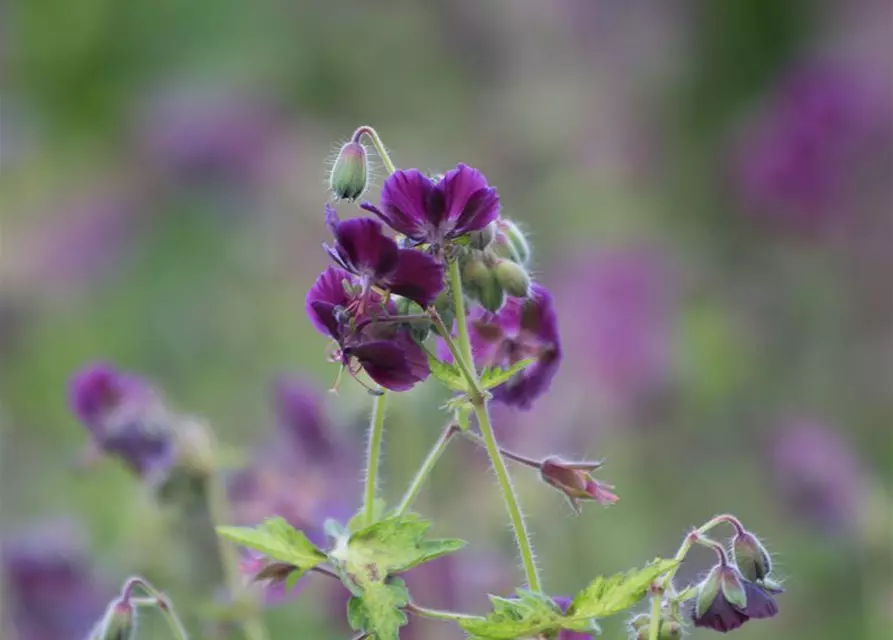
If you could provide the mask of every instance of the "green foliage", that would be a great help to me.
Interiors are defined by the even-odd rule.
[[[326,554],[311,543],[304,533],[292,527],[281,516],[266,520],[256,528],[223,526],[217,527],[217,533],[222,537],[243,546],[259,551],[271,560],[275,560],[280,571],[275,577],[287,580],[289,588],[304,573],[326,560]],[[295,567],[287,572],[282,565]],[[260,578],[274,578],[273,573]]]
[[[452,390],[464,393],[469,392],[468,382],[459,367],[453,364],[440,360],[435,356],[429,352],[428,359],[431,375]]]
[[[677,565],[678,561],[674,559],[666,560],[658,558],[641,569],[637,569],[607,577],[599,576],[574,597],[567,613],[568,617],[579,619],[601,618],[616,614],[637,604],[647,593],[651,584],[659,577]]]
[[[353,596],[348,603],[348,622],[353,630],[369,633],[375,640],[397,640],[399,636],[399,628],[407,623],[406,615],[402,609],[409,603],[409,594],[403,581],[398,578],[384,582],[377,582],[366,585],[361,594]]]
[[[563,615],[560,609],[549,596],[522,589],[517,591],[518,598],[504,598],[490,595],[493,610],[485,618],[462,620],[459,625],[474,638],[481,640],[511,640],[521,637],[530,637],[540,633],[556,631],[562,627]]]
[[[531,358],[517,362],[507,369],[499,367],[488,367],[483,370],[480,377],[480,384],[483,389],[490,389],[506,382],[515,375],[534,363],[537,359]]]

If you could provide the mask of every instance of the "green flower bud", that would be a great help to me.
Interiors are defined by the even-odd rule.
[[[529,296],[529,290],[531,282],[529,276],[523,267],[509,260],[500,260],[496,265],[493,271],[499,284],[509,296],[525,298]]]
[[[503,218],[496,221],[497,229],[497,233],[493,245],[496,252],[500,257],[510,259],[522,265],[527,266],[531,258],[531,251],[530,246],[525,236],[519,227],[515,223],[507,219]]]
[[[330,188],[337,198],[353,201],[359,198],[364,192],[368,183],[368,163],[367,154],[364,146],[357,141],[350,141],[343,145],[337,157],[329,178]]]
[[[772,569],[771,558],[762,543],[752,534],[746,531],[741,531],[733,538],[733,555],[736,563],[743,576],[751,582],[762,581],[770,574]]]
[[[487,310],[495,313],[505,304],[505,293],[494,272],[483,260],[472,257],[467,260],[463,268],[462,276],[465,293],[472,299],[477,301]]]
[[[135,637],[136,621],[136,611],[129,599],[121,599],[112,603],[107,611],[95,636],[97,640],[131,640]]]

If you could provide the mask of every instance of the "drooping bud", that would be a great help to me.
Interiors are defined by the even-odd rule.
[[[540,464],[540,478],[545,482],[565,494],[571,505],[578,514],[582,511],[580,501],[595,501],[604,505],[611,505],[619,499],[613,492],[613,486],[602,483],[594,479],[589,473],[601,466],[601,462],[587,462],[575,463],[565,462],[555,457],[547,457]]]
[[[353,201],[359,198],[364,192],[368,183],[368,162],[366,149],[361,143],[354,141],[349,141],[342,146],[330,174],[329,182],[331,190],[338,199]]]
[[[476,300],[487,310],[494,313],[501,309],[505,302],[505,293],[495,274],[484,261],[470,257],[464,266],[462,274],[466,292],[471,298]]]
[[[496,223],[495,221],[478,231],[473,231],[468,234],[469,246],[474,249],[482,251],[490,246],[494,239],[497,233]]]
[[[497,280],[507,295],[514,297],[526,298],[529,294],[531,281],[529,276],[523,267],[512,261],[503,259],[496,264],[493,270]]]
[[[742,530],[736,534],[733,540],[733,555],[738,568],[746,579],[753,582],[763,580],[771,573],[772,567],[770,556],[760,541],[750,532]]]
[[[131,640],[135,637],[136,621],[136,610],[129,598],[125,597],[113,602],[109,607],[94,637],[98,640]]]

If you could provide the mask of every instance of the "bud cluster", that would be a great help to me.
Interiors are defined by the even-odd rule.
[[[469,234],[468,243],[461,257],[463,285],[465,293],[489,312],[496,313],[504,306],[507,296],[517,298],[526,298],[530,295],[531,279],[527,269],[530,258],[530,246],[523,233],[515,223],[505,218],[500,218],[481,230]]]

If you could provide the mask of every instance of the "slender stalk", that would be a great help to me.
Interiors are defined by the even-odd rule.
[[[469,397],[473,399],[476,396],[480,396],[482,392],[479,387],[479,383],[473,368],[473,361],[467,358],[471,357],[462,353],[456,343],[452,338],[449,330],[445,325],[440,315],[434,307],[429,308],[429,314],[442,338],[447,346],[456,364],[468,382],[470,390]]]
[[[541,583],[527,527],[504,460],[501,453],[491,424],[486,397],[481,393],[476,373],[473,367],[473,358],[468,328],[459,266],[457,260],[452,260],[449,265],[449,274],[459,335],[459,346],[474,378],[475,397],[471,397],[474,410],[490,460],[496,474],[512,524],[530,590],[537,592],[541,591]]]
[[[218,551],[226,587],[231,597],[237,600],[246,596],[242,583],[238,555],[235,547],[221,537],[217,536]],[[215,527],[232,522],[229,511],[229,505],[222,477],[216,470],[210,470],[207,474],[207,505],[211,521]],[[253,606],[239,621],[244,637],[248,640],[269,640],[262,619]]]
[[[375,397],[370,425],[370,431],[367,455],[364,502],[364,522],[368,525],[374,521],[374,509],[380,460],[384,429],[384,421],[387,395],[385,392]]]
[[[173,605],[164,594],[143,578],[137,576],[127,580],[121,592],[121,599],[129,601],[135,606],[146,607],[155,607],[161,612],[176,640],[188,640],[188,634]],[[132,593],[137,587],[150,597],[147,598],[133,598]]]
[[[520,464],[536,469],[540,469],[542,465],[539,461],[533,459],[500,447],[500,451],[504,457]],[[482,437],[471,431],[462,433],[466,438],[480,447],[486,447],[486,443]]]
[[[404,607],[405,611],[417,616],[437,620],[456,622],[462,620],[478,620],[483,619],[478,616],[467,614],[428,608],[410,603]]]
[[[169,627],[177,640],[190,640],[184,625],[178,615],[175,609],[166,598],[159,598],[158,607],[164,616]]]
[[[372,126],[364,125],[357,128],[352,137],[352,141],[359,142],[360,138],[364,135],[368,136],[371,140],[389,175],[395,172],[396,168],[382,140],[376,130]]]
[[[662,605],[662,590],[655,590],[652,596],[650,617],[649,630],[649,640],[659,640],[661,618],[660,614]]]
[[[446,449],[447,445],[458,430],[458,425],[451,423],[447,425],[431,450],[413,479],[395,512],[396,515],[404,513],[412,504],[417,497],[424,483]]]

